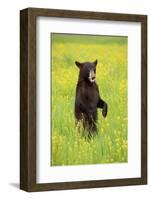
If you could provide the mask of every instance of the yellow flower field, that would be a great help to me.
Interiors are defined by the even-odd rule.
[[[84,35],[52,34],[51,37],[52,42],[51,47],[52,52],[51,55],[52,99],[51,97],[52,113],[51,112],[52,119],[51,121],[52,131],[50,139],[52,147],[51,148],[51,160],[50,164],[54,166],[65,165],[93,164],[110,163],[118,163],[127,162],[128,158],[127,126],[128,125],[127,116],[128,103],[127,98],[127,37],[88,36]],[[79,133],[77,131],[75,125],[74,111],[75,91],[78,78],[78,69],[75,64],[75,60],[82,62],[88,61],[92,62],[97,59],[98,60],[96,80],[98,84],[101,96],[108,104],[108,114],[105,120],[102,116],[101,111],[102,110],[98,109],[98,135],[90,140],[88,140]]]

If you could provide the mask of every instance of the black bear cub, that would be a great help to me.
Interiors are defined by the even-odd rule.
[[[74,63],[78,66],[79,70],[79,76],[77,85],[76,89],[75,108],[75,113],[76,123],[81,122],[83,126],[84,130],[86,130],[88,134],[88,136],[91,136],[97,133],[97,129],[96,125],[97,119],[97,108],[101,108],[102,110],[102,114],[105,118],[107,114],[107,102],[103,101],[99,93],[99,90],[96,81],[96,70],[97,60],[93,62],[87,62],[81,63],[77,61]]]

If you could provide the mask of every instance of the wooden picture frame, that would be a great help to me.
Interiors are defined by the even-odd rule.
[[[136,185],[147,184],[147,15],[123,14],[114,13],[92,12],[84,11],[62,10],[49,9],[33,8],[28,8],[20,11],[20,17],[20,188],[23,190],[32,192],[33,191],[61,190],[68,189],[93,188],[116,186]],[[137,178],[112,179],[108,180],[95,180],[83,181],[69,182],[47,183],[36,183],[36,20],[38,16],[51,17],[59,17],[63,19],[65,18],[86,20],[87,19],[92,20],[96,20],[128,22],[141,22],[141,177]]]

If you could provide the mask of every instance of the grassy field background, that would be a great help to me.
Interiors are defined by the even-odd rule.
[[[116,163],[127,162],[128,158],[127,127],[128,123],[127,118],[127,53],[127,37],[88,36],[83,35],[54,34],[51,34],[51,54],[52,62],[51,60],[52,76],[52,97],[51,101],[52,109],[51,117],[52,117],[51,123],[52,129],[51,138],[51,165],[55,166],[64,165],[94,164],[109,163]],[[97,59],[98,60],[97,71],[97,83],[99,87],[101,96],[108,104],[108,114],[105,120],[102,116],[101,111],[102,110],[98,109],[98,135],[89,141],[82,137],[76,130],[75,125],[74,112],[75,92],[79,71],[75,64],[75,60],[82,62],[88,61],[92,62]]]

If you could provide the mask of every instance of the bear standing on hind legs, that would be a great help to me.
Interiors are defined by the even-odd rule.
[[[83,126],[84,130],[88,131],[88,136],[90,137],[97,132],[96,121],[97,123],[97,108],[101,108],[102,110],[102,114],[105,118],[107,114],[107,103],[101,99],[96,81],[95,82],[96,76],[96,70],[97,60],[93,62],[87,62],[81,63],[76,61],[75,64],[78,66],[79,70],[79,76],[77,85],[76,89],[75,108],[75,113],[76,123],[81,122]]]

